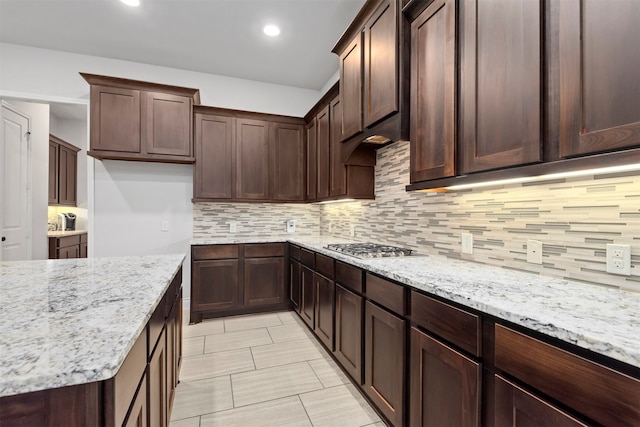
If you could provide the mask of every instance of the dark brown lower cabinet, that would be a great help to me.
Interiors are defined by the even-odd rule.
[[[315,326],[314,331],[318,337],[330,351],[333,351],[333,347],[334,308],[335,286],[333,281],[315,272],[316,303],[315,301]]]
[[[314,271],[303,265],[301,275],[301,287],[302,291],[300,309],[300,315],[307,325],[313,330],[315,326],[315,290]]]
[[[224,310],[236,308],[239,304],[239,261],[236,259],[228,259],[224,260],[215,260],[197,261],[193,262],[192,299],[191,298],[192,310],[198,312],[216,310]]]
[[[275,257],[271,258],[266,258],[244,259],[244,306],[255,306],[275,304],[284,302],[285,293],[284,286],[284,257]]]
[[[335,289],[335,344],[334,355],[344,368],[357,384],[361,385],[363,377],[362,372],[362,331],[363,297],[360,296],[336,284]]]
[[[405,360],[405,320],[368,301],[365,304],[365,353],[364,357],[365,373],[365,391],[371,400],[377,407],[394,426],[404,426],[404,384]]]
[[[292,305],[295,310],[299,312],[300,308],[301,288],[301,265],[299,261],[291,259],[289,262],[289,276],[290,298]]]
[[[146,381],[144,377],[141,382],[135,398],[130,408],[129,414],[123,425],[125,427],[148,427],[147,409],[148,409]]]
[[[167,407],[168,389],[167,376],[168,378],[167,365],[167,330],[165,329],[162,333],[151,356],[149,363],[147,377],[149,393],[149,413],[148,426],[154,426],[163,427],[168,425],[167,418],[168,412]]]
[[[86,258],[88,254],[87,249],[87,245],[88,237],[87,233],[82,233],[69,236],[48,236],[48,247],[49,251],[48,258],[52,259]]]
[[[568,427],[578,427],[586,425],[548,403],[540,399],[508,381],[496,374],[495,379],[495,427],[518,427],[541,426]]]
[[[411,328],[410,341],[410,392],[409,401],[411,426],[440,427],[440,426],[477,427],[480,422],[480,391],[481,369],[480,364],[458,352],[437,340],[414,328]]]

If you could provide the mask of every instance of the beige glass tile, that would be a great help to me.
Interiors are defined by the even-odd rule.
[[[357,426],[362,426],[380,421],[380,419],[352,384],[347,385],[343,385],[302,394],[300,396],[304,406],[314,426],[344,426],[347,419],[348,425]]]
[[[188,357],[183,358],[182,365],[180,372],[180,381],[190,381],[199,379],[231,374],[232,373],[242,372],[255,369],[250,349],[239,349],[230,351],[204,354],[200,356]]]
[[[298,314],[294,311],[288,311],[284,312],[281,312],[277,313],[278,316],[283,324],[301,324],[301,319],[300,319]]]
[[[181,381],[178,385],[174,402],[171,414],[171,420],[178,420],[195,417],[200,415],[222,410],[233,408],[230,377],[226,376],[195,381]]]
[[[238,407],[294,395],[320,389],[322,385],[311,368],[306,362],[298,363],[246,372],[232,375],[232,383],[234,406]]]
[[[281,325],[282,323],[277,313],[266,313],[268,314],[250,315],[228,317],[224,319],[225,331],[230,332],[250,329],[263,328],[271,326]]]
[[[343,371],[338,367],[336,363],[330,360],[324,358],[308,361],[309,364],[316,374],[325,388],[333,387],[339,385],[348,384],[350,381]]]
[[[206,415],[202,417],[200,427],[214,427],[218,426],[231,427],[264,426],[293,427],[312,427],[311,423],[300,400],[297,396],[293,396],[223,411]]]
[[[290,341],[255,347],[251,349],[255,363],[256,369],[288,364],[297,362],[313,360],[324,357],[322,351],[314,345],[313,341],[309,339],[304,340]]]
[[[183,339],[182,353],[183,357],[188,357],[200,355],[204,354],[204,348],[205,336],[198,336],[196,337],[187,337]]]
[[[221,334],[210,335],[205,337],[204,352],[207,353],[225,351],[262,345],[271,344],[272,340],[266,328],[261,328],[259,329],[251,329],[225,333]]]
[[[197,416],[195,417],[182,419],[180,420],[174,420],[170,421],[169,426],[170,427],[200,427],[200,418],[201,417]]]
[[[295,324],[284,324],[286,325],[268,327],[267,329],[274,343],[277,342],[292,341],[297,340],[310,339],[310,332],[307,332],[303,326],[293,323]]]
[[[204,320],[198,324],[190,325],[183,326],[183,337],[188,337],[201,336],[224,333],[224,321],[221,319],[214,319],[212,320]]]

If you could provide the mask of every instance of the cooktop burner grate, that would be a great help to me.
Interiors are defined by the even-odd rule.
[[[348,244],[329,244],[326,248],[334,251],[339,252],[359,258],[370,258],[393,257],[406,256],[411,255],[412,250],[403,248],[373,243],[350,243]]]

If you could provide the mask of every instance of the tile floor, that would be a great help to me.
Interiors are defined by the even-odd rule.
[[[171,418],[170,427],[255,426],[306,426],[383,427],[381,420],[324,349],[315,339],[299,317],[293,311],[257,315],[239,316],[204,321],[196,325],[185,324],[183,330],[183,361]]]

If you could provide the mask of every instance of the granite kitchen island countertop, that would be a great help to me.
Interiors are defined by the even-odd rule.
[[[268,241],[288,241],[414,288],[439,296],[479,311],[533,330],[640,368],[640,295],[621,290],[491,266],[464,260],[457,260],[437,255],[421,254],[403,257],[360,259],[338,252],[326,249],[327,244],[347,242],[343,240],[329,237],[317,238],[278,238],[271,240],[246,238],[236,242],[230,242],[225,239],[192,240],[192,244],[237,243],[256,243]]]
[[[6,262],[0,262],[0,397],[109,379],[115,375],[181,266],[185,255],[171,255]]]

